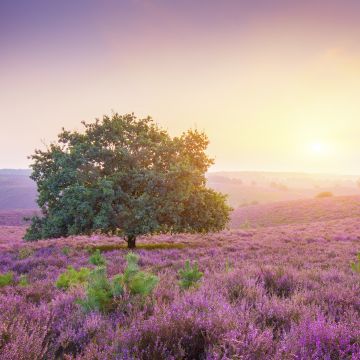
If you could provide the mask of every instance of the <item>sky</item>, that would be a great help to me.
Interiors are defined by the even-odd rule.
[[[174,136],[190,128],[205,131],[210,140],[208,152],[216,161],[211,170],[299,171],[303,172],[360,174],[360,4],[359,0],[236,0],[167,0],[64,0],[60,1],[0,0],[0,168],[24,168],[30,165],[27,155],[55,140],[62,127],[81,130],[80,121],[91,121],[105,114],[133,112],[140,117],[149,115]]]

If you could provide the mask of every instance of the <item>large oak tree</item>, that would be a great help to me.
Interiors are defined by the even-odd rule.
[[[58,141],[50,145],[44,150],[38,150],[30,157],[33,161],[31,178],[37,183],[38,193],[38,203],[43,215],[32,218],[32,222],[25,235],[25,239],[32,240],[98,232],[123,236],[126,240],[129,248],[135,247],[136,238],[140,235],[159,233],[200,232],[219,231],[225,227],[229,219],[230,208],[227,204],[225,196],[206,187],[205,173],[213,162],[205,153],[209,141],[205,134],[197,131],[190,130],[178,137],[171,137],[168,132],[158,127],[151,118],[139,119],[132,114],[122,115],[115,114],[110,117],[106,116],[91,123],[83,123],[85,132],[62,130],[58,137]]]

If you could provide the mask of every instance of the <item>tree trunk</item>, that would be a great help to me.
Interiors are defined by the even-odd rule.
[[[131,235],[133,236],[128,236],[127,239],[128,247],[129,249],[133,249],[136,248],[136,236]]]

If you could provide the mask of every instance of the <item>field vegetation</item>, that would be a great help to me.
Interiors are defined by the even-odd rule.
[[[138,238],[138,249],[129,254],[121,238],[102,235],[78,236],[27,243],[23,242],[24,227],[1,226],[0,251],[0,359],[274,359],[360,359],[360,283],[358,257],[360,234],[360,217],[353,209],[359,198],[331,198],[282,204],[292,221],[277,222],[268,210],[269,219],[266,224],[260,222],[266,211],[258,205],[258,226],[245,229],[235,228],[216,234],[188,234],[147,236]],[[133,291],[127,279],[129,274],[144,273],[139,277],[146,291]],[[316,204],[323,217],[321,221],[312,215]]]

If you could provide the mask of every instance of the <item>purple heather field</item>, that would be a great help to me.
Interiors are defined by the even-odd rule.
[[[359,200],[353,197],[343,198],[330,198],[256,206],[235,210],[230,229],[217,234],[197,235],[161,235],[139,239],[137,253],[140,257],[141,269],[158,275],[159,283],[149,297],[142,299],[124,294],[116,300],[112,311],[105,313],[94,311],[85,313],[77,300],[84,297],[84,287],[78,286],[66,291],[55,287],[56,278],[70,265],[77,269],[81,267],[95,267],[88,262],[90,248],[100,248],[107,261],[107,272],[110,277],[124,271],[126,250],[124,241],[120,238],[103,236],[79,237],[25,243],[22,239],[25,229],[13,214],[1,213],[4,220],[7,215],[11,225],[0,226],[0,273],[13,272],[13,284],[0,288],[0,359],[10,359],[199,359],[360,359],[360,274],[352,271],[350,263],[356,260],[360,236],[360,214],[354,213],[354,204]],[[179,286],[178,272],[187,259],[198,262],[199,268],[204,274],[198,286],[183,291]],[[19,285],[20,278],[26,276],[27,285]]]

